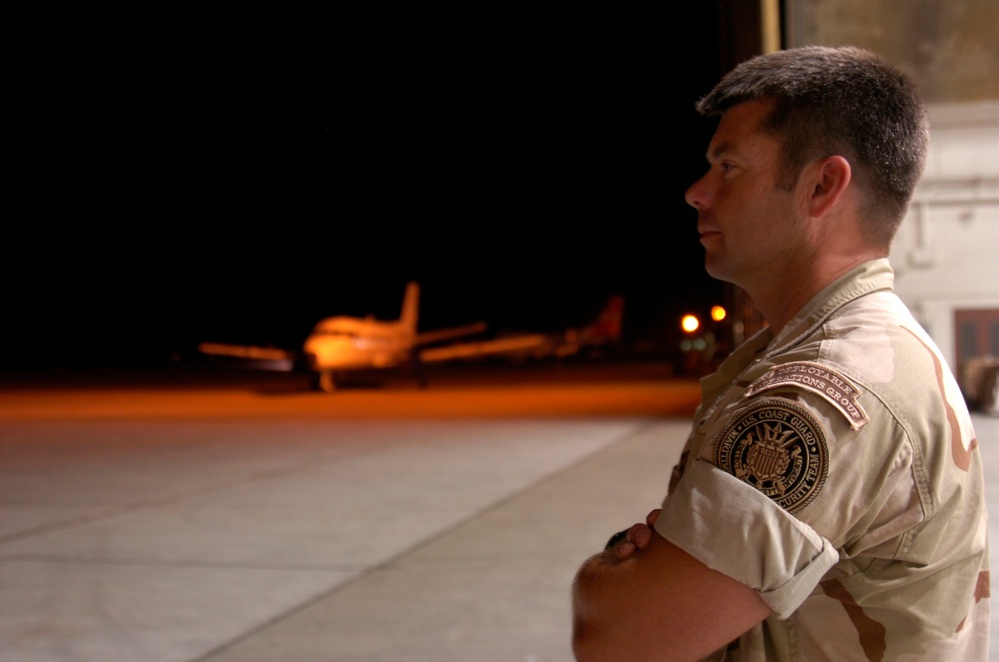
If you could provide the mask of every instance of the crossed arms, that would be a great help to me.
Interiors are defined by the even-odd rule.
[[[708,567],[665,539],[652,528],[660,510],[653,510],[644,524],[636,524],[629,529],[626,536],[608,549],[589,558],[580,568],[573,583],[573,652],[580,662],[611,660],[697,660],[726,645],[770,614],[770,609],[754,589]]]

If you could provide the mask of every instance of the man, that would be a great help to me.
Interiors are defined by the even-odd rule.
[[[989,623],[987,534],[980,455],[963,398],[937,348],[893,292],[888,249],[923,169],[928,131],[923,107],[911,82],[876,55],[854,48],[807,47],[760,56],[738,66],[696,105],[701,114],[722,117],[707,151],[709,171],[687,191],[686,200],[696,209],[707,272],[747,290],[769,325],[738,348],[702,385],[702,404],[661,508],[618,536],[581,566],[573,586],[573,649],[579,660],[897,660],[986,661]]]

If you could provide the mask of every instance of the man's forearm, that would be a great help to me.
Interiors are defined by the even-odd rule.
[[[613,635],[607,630],[613,626],[605,615],[626,607],[620,603],[625,593],[614,589],[619,575],[615,572],[621,564],[628,561],[617,558],[613,549],[608,549],[587,559],[580,568],[573,582],[572,592],[573,628],[572,647],[577,660],[584,661],[605,659],[599,655],[600,650],[598,646]]]
[[[706,566],[645,526],[639,525],[630,529],[626,539],[587,559],[577,572],[572,589],[573,619],[573,651],[579,661],[614,660],[696,660],[723,646],[766,617],[770,611],[756,591]]]

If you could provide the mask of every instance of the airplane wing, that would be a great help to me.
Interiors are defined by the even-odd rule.
[[[520,336],[475,342],[454,344],[436,348],[431,348],[420,351],[418,355],[420,361],[427,363],[461,359],[469,359],[506,353],[527,351],[541,347],[550,341],[544,334],[526,334]]]
[[[441,341],[472,335],[483,332],[487,329],[487,325],[483,322],[478,322],[473,324],[457,327],[453,327],[427,332],[417,334],[414,340],[414,345],[423,345]]]
[[[203,342],[198,345],[199,351],[206,355],[231,357],[253,362],[254,366],[263,369],[282,371],[293,371],[297,357],[297,352],[271,347],[247,346],[207,342]]]

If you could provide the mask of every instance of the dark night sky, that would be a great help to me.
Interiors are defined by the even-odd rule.
[[[716,44],[708,7],[664,25],[636,17],[633,26],[472,24],[460,29],[432,22],[358,23],[307,15],[200,29],[178,20],[138,26],[127,35],[95,32],[37,52],[36,74],[24,79],[14,188],[19,204],[8,219],[4,340],[11,361],[153,361],[190,352],[200,340],[297,346],[317,319],[334,313],[396,317],[407,279],[423,285],[421,329],[485,320],[493,329],[549,330],[583,322],[614,292],[626,296],[625,333],[654,336],[686,308],[707,308],[722,289],[704,274],[693,212],[683,201],[683,191],[701,174],[712,123],[696,116],[692,105],[718,78]],[[681,25],[702,25],[704,35],[691,35]]]

